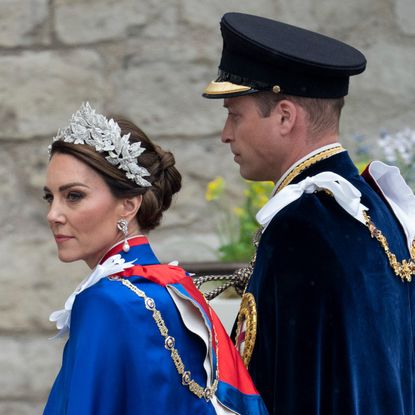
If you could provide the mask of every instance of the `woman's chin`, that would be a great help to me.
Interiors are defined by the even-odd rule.
[[[59,252],[58,250],[58,257],[61,262],[68,263],[76,261],[80,259],[80,258],[70,254],[63,252]]]

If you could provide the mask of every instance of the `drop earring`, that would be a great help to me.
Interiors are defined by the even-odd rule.
[[[128,252],[130,250],[130,246],[127,239],[128,233],[128,221],[125,219],[121,219],[117,221],[117,228],[123,233],[124,237],[124,241],[123,248],[122,248],[124,252]]]

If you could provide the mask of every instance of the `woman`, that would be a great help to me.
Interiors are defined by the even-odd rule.
[[[130,122],[109,120],[97,113],[87,104],[83,104],[79,111],[74,114],[68,127],[58,132],[51,145],[44,199],[49,203],[48,221],[57,244],[59,259],[65,262],[84,260],[93,271],[67,300],[64,309],[52,313],[50,319],[56,323],[60,335],[68,331],[69,337],[64,350],[62,365],[47,402],[43,415],[81,415],[190,414],[267,414],[266,409],[237,353],[216,316],[184,270],[176,266],[160,264],[151,249],[145,234],[159,225],[162,214],[171,204],[172,196],[181,188],[181,176],[174,166],[174,156],[151,142],[141,130]]]

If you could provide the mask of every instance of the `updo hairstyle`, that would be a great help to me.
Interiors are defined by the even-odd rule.
[[[124,171],[112,165],[105,159],[107,152],[99,153],[91,146],[84,144],[77,144],[69,143],[59,140],[52,143],[51,152],[51,157],[56,153],[68,154],[85,163],[97,172],[105,181],[114,197],[119,198],[129,198],[139,195],[143,196],[142,203],[136,217],[140,230],[145,233],[157,227],[160,223],[163,212],[170,207],[173,195],[181,189],[181,175],[175,166],[175,160],[172,153],[164,150],[159,146],[153,143],[143,131],[133,123],[125,119],[114,117],[121,130],[121,136],[130,133],[129,142],[140,142],[145,151],[138,158],[138,164],[147,169],[150,175],[144,178],[151,183],[151,187],[141,187],[131,180],[127,178]]]

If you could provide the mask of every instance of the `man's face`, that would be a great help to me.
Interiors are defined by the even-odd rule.
[[[273,112],[267,117],[263,117],[253,97],[248,95],[232,98],[226,98],[224,101],[224,106],[228,111],[228,115],[222,132],[221,139],[223,143],[228,143],[234,156],[234,160],[240,167],[240,173],[242,177],[249,180],[262,181],[275,181],[280,177],[281,163],[285,155],[284,142],[280,137],[278,123]]]

